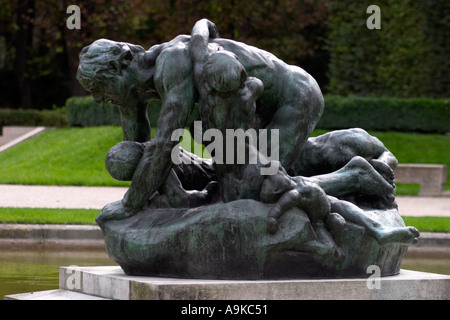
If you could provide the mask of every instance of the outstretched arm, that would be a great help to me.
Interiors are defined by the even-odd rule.
[[[200,90],[199,83],[201,76],[203,72],[203,67],[206,60],[209,55],[208,48],[209,39],[218,38],[219,36],[217,29],[214,23],[206,19],[202,19],[195,24],[192,30],[191,35],[191,41],[190,52],[192,63],[193,61],[194,80],[199,90]]]
[[[162,107],[163,119],[158,120],[158,128],[154,138],[150,142],[147,146],[141,159],[134,173],[131,185],[122,202],[124,210],[129,214],[133,214],[141,209],[152,194],[157,191],[166,179],[173,165],[171,158],[172,148],[178,144],[178,141],[171,141],[171,136],[173,131],[186,125],[187,118],[180,117],[180,113],[185,113],[189,114],[190,106],[181,102],[167,100],[162,102]]]
[[[147,146],[141,159],[134,173],[131,185],[122,202],[124,211],[130,215],[140,210],[149,198],[164,182],[169,172],[173,165],[171,156],[172,150],[179,142],[171,140],[174,129],[185,128],[188,120],[193,110],[194,102],[194,85],[192,81],[192,67],[190,63],[189,53],[178,46],[166,49],[160,54],[156,66],[154,80],[155,87],[161,98],[162,104],[157,126],[157,130],[154,137]]]

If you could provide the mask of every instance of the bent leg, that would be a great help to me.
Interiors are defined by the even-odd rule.
[[[324,102],[322,94],[315,80],[299,68],[292,70],[292,82],[286,85],[283,96],[279,97],[279,107],[266,129],[270,130],[275,129],[279,129],[279,139],[278,143],[279,149],[279,160],[287,172],[293,172],[293,166],[302,150],[304,145],[320,118],[324,109]],[[271,144],[277,142],[268,140],[268,150],[272,150]],[[269,132],[268,136],[271,136]]]
[[[382,245],[390,243],[402,243],[409,244],[415,242],[417,237],[419,237],[419,233],[417,229],[413,227],[385,227],[365,214],[359,207],[349,202],[337,199],[333,197],[329,197],[332,211],[337,213],[347,220],[365,227],[368,233],[372,236]]]
[[[395,188],[390,184],[364,159],[358,156],[353,158],[342,168],[332,173],[309,177],[309,180],[318,184],[325,192],[328,195],[336,197],[342,197],[350,195],[358,196],[358,195],[371,197],[375,200],[380,200],[382,206],[387,207],[392,206],[395,199]]]
[[[302,152],[298,157],[294,166],[297,175],[310,176],[333,172],[341,168],[351,160],[354,156],[359,156],[369,161],[379,173],[389,181],[393,179],[393,170],[397,166],[398,162],[394,155],[389,151],[379,139],[369,134],[364,130],[359,128],[339,130],[332,131],[322,135],[308,139]]]

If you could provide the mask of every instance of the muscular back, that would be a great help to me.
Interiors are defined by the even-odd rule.
[[[317,85],[310,75],[298,67],[289,65],[282,61],[272,54],[266,51],[244,43],[222,38],[210,39],[210,50],[217,50],[218,46],[235,54],[248,73],[248,76],[260,79],[263,83],[264,87],[264,91],[258,99],[257,104],[256,114],[260,120],[260,127],[265,127],[281,105],[288,103],[285,97],[292,96],[292,92],[302,91],[309,86]],[[161,51],[156,61],[155,85],[161,97],[169,89],[168,84],[174,78],[192,79],[192,65],[189,56],[190,36],[186,35],[180,35],[171,41],[160,45],[158,49]],[[292,105],[299,104],[299,100],[292,103]],[[305,99],[309,98],[305,93]]]
[[[275,80],[273,77],[279,69],[287,67],[285,63],[270,53],[261,49],[243,43],[221,38],[217,38],[212,41],[225,49],[234,53],[240,62],[245,68],[249,76],[253,76],[258,78],[263,81],[265,89],[268,90],[272,89]]]
[[[225,49],[234,53],[245,68],[249,76],[258,78],[264,83],[264,91],[257,101],[256,115],[260,118],[261,127],[267,126],[272,119],[275,113],[281,108],[315,108],[313,105],[319,104],[318,108],[323,110],[323,105],[316,101],[321,99],[321,91],[315,80],[305,71],[299,67],[287,64],[272,54],[266,51],[244,43],[221,38],[212,39],[212,42],[219,45]]]
[[[283,83],[282,79],[288,69],[288,65],[270,53],[261,49],[240,42],[219,38],[212,41],[225,49],[234,53],[247,72],[249,76],[260,79],[263,83],[264,87],[264,91],[257,101],[257,105],[256,114],[262,119],[271,119],[278,108],[280,95]],[[261,127],[267,126],[267,121],[262,121]]]

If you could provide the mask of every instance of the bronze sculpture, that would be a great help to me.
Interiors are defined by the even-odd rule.
[[[111,149],[105,163],[113,177],[133,181],[123,200],[107,205],[96,219],[103,231],[108,254],[129,274],[205,278],[226,278],[241,279],[364,276],[369,265],[379,264],[382,275],[398,274],[402,255],[419,234],[415,227],[405,227],[396,207],[393,171],[398,162],[379,140],[360,129],[339,130],[314,138],[308,138],[325,108],[322,94],[315,80],[301,68],[288,65],[268,52],[236,41],[220,38],[216,26],[205,18],[197,22],[189,36],[181,35],[169,42],[153,46],[147,51],[140,46],[101,39],[81,51],[78,80],[98,101],[109,100],[120,107],[124,142]],[[227,140],[227,149],[217,141],[211,159],[202,159],[181,148],[171,139],[173,131],[196,125],[205,134],[226,135],[231,130],[245,130],[246,138],[236,143],[235,139]],[[155,137],[149,140],[150,124],[146,115],[146,107],[149,99],[161,99],[162,105]],[[271,157],[254,143],[251,139],[261,141],[272,150]],[[190,161],[173,162],[173,154]],[[193,113],[198,102],[198,114]],[[278,151],[274,160],[273,149]]]

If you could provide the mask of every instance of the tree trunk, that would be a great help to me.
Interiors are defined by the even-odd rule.
[[[77,44],[82,42],[80,34],[80,30],[70,30],[66,27],[64,31],[65,36],[66,52],[70,78],[71,94],[74,96],[84,96],[89,94],[80,84],[77,80],[76,77],[79,61],[79,54],[82,48],[78,47]]]
[[[18,76],[18,84],[21,96],[21,107],[27,109],[32,108],[31,79],[28,74],[27,59],[27,52],[32,44],[33,26],[35,11],[35,0],[19,0],[16,9],[16,23],[19,29],[18,29],[15,40],[15,46],[16,52],[15,56],[16,62],[16,68]]]

